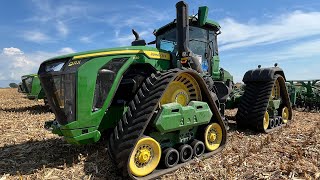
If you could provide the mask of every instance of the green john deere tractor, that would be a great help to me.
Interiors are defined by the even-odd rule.
[[[45,94],[40,84],[40,82],[39,78],[37,74],[29,74],[21,77],[21,83],[19,83],[18,91],[27,95],[27,98],[31,100],[45,99]]]
[[[227,120],[224,116],[225,103],[232,89],[232,77],[228,71],[219,68],[219,61],[217,41],[217,35],[221,33],[219,24],[207,19],[208,7],[200,7],[197,16],[188,16],[188,5],[182,1],[176,4],[176,19],[155,31],[156,40],[147,44],[155,44],[156,47],[146,46],[146,42],[133,30],[136,39],[132,42],[131,46],[98,50],[72,54],[56,57],[43,62],[40,67],[38,73],[52,110],[57,118],[53,121],[47,122],[45,126],[57,134],[64,137],[67,142],[74,144],[85,144],[98,142],[103,133],[108,139],[108,151],[119,169],[125,174],[134,179],[147,179],[154,178],[174,170],[184,165],[195,157],[202,158],[207,158],[220,151],[224,148],[227,139],[226,130]],[[239,127],[243,127],[261,131],[269,132],[281,126],[292,118],[292,113],[288,95],[286,90],[284,73],[278,66],[269,68],[260,68],[248,71],[243,78],[246,86],[236,117]]]

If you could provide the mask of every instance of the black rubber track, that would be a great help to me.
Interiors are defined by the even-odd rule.
[[[184,72],[190,72],[190,70],[173,69],[169,71],[153,74],[144,82],[138,92],[130,103],[127,111],[114,129],[110,136],[109,140],[108,149],[113,157],[116,163],[118,168],[122,170],[122,174],[126,176],[130,175],[131,178],[138,179],[147,179],[154,178],[174,170],[183,165],[184,164],[179,164],[173,168],[161,170],[145,177],[138,178],[131,175],[128,171],[128,160],[135,145],[137,141],[143,134],[155,110],[158,108],[159,104],[158,104],[161,98],[163,93],[168,85],[179,73]],[[209,103],[215,116],[215,118],[220,124],[223,131],[223,140],[220,147],[217,151],[211,152],[203,156],[206,158],[222,150],[226,142],[226,130],[217,107],[211,99]],[[205,95],[210,96],[209,90],[207,88],[203,79],[197,79],[198,83],[206,88]]]
[[[138,91],[134,98],[134,100],[129,103],[129,106],[127,111],[122,118],[118,123],[110,137],[110,147],[113,147],[110,153],[114,155],[118,168],[123,170],[123,175],[127,175],[127,168],[124,166],[127,166],[128,158],[136,142],[146,127],[146,125],[151,117],[150,116],[155,109],[160,98],[167,85],[175,74],[170,72],[162,75],[158,74],[154,75],[146,80],[146,81]]]
[[[280,85],[280,90],[281,104],[279,109],[285,106],[289,108],[289,119],[292,120],[292,111],[289,99],[289,96],[286,89],[284,78],[280,75],[275,74],[273,80],[267,81],[253,81],[247,82],[245,87],[245,91],[242,97],[238,106],[238,110],[236,116],[237,126],[240,128],[248,128],[254,130],[262,131],[266,132],[270,132],[278,128],[263,130],[263,121],[264,115],[267,109],[270,95],[271,95],[272,89],[277,79]]]

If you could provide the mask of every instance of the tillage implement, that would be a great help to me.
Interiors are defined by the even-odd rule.
[[[317,79],[313,80],[288,80],[286,84],[290,98],[291,103],[293,108],[295,108],[300,111],[302,110],[303,111],[320,112],[320,79]]]
[[[220,33],[220,24],[207,19],[208,10],[206,6],[199,8],[197,15],[188,16],[188,5],[182,1],[176,4],[176,19],[154,32],[155,40],[149,43],[156,47],[146,46],[146,42],[133,30],[136,39],[132,42],[131,46],[98,50],[66,55],[50,59],[42,63],[38,73],[52,110],[57,118],[53,121],[47,122],[45,126],[57,134],[64,137],[67,142],[74,144],[82,144],[95,143],[104,135],[108,140],[108,152],[123,175],[135,179],[147,179],[154,178],[174,170],[190,162],[196,157],[200,159],[209,157],[223,149],[226,143],[226,132],[227,120],[224,116],[225,104],[232,89],[233,78],[229,72],[219,67],[217,37]],[[256,69],[247,72],[243,79],[246,84],[245,91],[240,103],[237,118],[240,126],[262,131],[269,132],[287,122],[292,117],[292,113],[285,85],[285,79],[283,71],[277,67]]]

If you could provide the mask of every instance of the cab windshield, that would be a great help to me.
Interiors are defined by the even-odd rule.
[[[203,66],[203,70],[208,70],[208,65],[209,61],[214,55],[218,55],[217,42],[217,37],[215,32],[211,30],[208,30],[193,26],[189,26],[189,47],[192,52],[201,59],[201,63]],[[176,32],[176,28],[174,28],[162,34],[157,37],[157,48],[172,52],[172,53],[176,54],[177,53]]]

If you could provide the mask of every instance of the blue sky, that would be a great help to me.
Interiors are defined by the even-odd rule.
[[[153,30],[175,19],[175,1],[166,0],[158,1],[137,0],[125,1],[84,1],[39,0],[29,1],[7,0],[0,3],[0,87],[6,86],[11,82],[18,82],[22,74],[36,73],[40,63],[46,59],[57,55],[88,50],[129,45],[134,38],[131,32],[132,28],[136,29],[145,40],[150,41],[154,40]],[[277,1],[261,0],[257,1],[251,0],[244,0],[240,2],[229,0],[220,1],[202,0],[196,1],[186,1],[189,5],[189,14],[196,13],[199,6],[207,5],[209,9],[209,18],[218,22],[222,27],[219,39],[221,66],[231,72],[234,76],[236,81],[241,81],[246,70],[254,68],[260,64],[264,67],[271,66],[276,62],[284,69],[288,79],[309,79],[320,78],[320,1],[316,0],[305,1],[297,0],[285,0]]]

